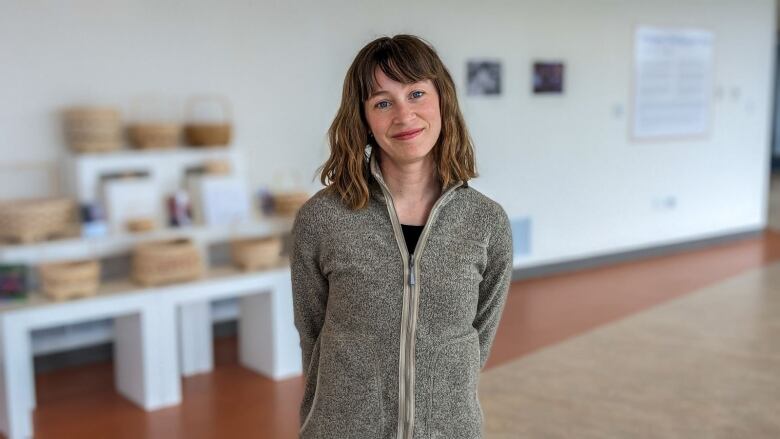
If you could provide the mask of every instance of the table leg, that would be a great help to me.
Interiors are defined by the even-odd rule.
[[[186,303],[178,306],[178,322],[181,375],[185,377],[201,373],[206,373],[213,370],[213,349],[212,342],[213,338],[212,329],[211,306],[209,301]]]
[[[143,312],[115,318],[115,380],[118,391],[123,395],[148,411],[180,403],[181,399],[181,385],[178,370],[178,359],[177,354],[175,313],[173,305],[157,304],[145,308]]]
[[[0,429],[8,439],[26,439],[31,438],[33,433],[32,412],[34,404],[34,374],[32,362],[30,335],[22,323],[11,317],[0,318]]]
[[[293,320],[292,294],[289,276],[280,276],[280,280],[272,285],[272,290],[240,298],[239,334],[240,362],[246,367],[276,380],[282,379],[300,374],[302,370],[298,335]]]

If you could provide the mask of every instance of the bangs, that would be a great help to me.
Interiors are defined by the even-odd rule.
[[[375,76],[377,67],[390,79],[404,84],[408,84],[429,79],[433,80],[437,76],[431,56],[425,48],[396,41],[389,40],[380,45],[364,59],[363,65],[359,67],[360,75],[360,85],[359,90],[361,101],[365,102],[379,87]]]

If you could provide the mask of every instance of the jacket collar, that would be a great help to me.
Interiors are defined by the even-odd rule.
[[[384,201],[384,194],[382,190],[381,185],[387,186],[382,175],[377,156],[378,153],[377,148],[372,146],[369,158],[369,173],[372,177],[369,182],[369,189],[372,196],[381,201]],[[442,187],[441,193],[445,195],[446,191],[454,186],[468,187],[468,182],[464,181],[458,180],[445,187],[443,185]]]

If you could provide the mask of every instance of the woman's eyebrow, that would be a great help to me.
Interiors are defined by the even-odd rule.
[[[383,90],[379,90],[375,91],[366,99],[369,100],[375,97],[376,96],[383,94],[389,94],[387,91]]]

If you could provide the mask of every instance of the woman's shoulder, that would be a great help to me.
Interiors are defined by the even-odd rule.
[[[314,221],[332,207],[337,200],[331,192],[326,187],[320,189],[308,198],[299,208],[296,214],[296,220],[301,219],[301,220]]]
[[[473,209],[469,209],[477,214],[489,216],[492,220],[508,220],[508,216],[503,206],[493,199],[480,191],[470,184],[462,189],[462,202],[468,205]]]
[[[469,208],[464,210],[470,212],[479,218],[468,218],[470,224],[483,224],[487,231],[487,241],[489,246],[499,246],[505,248],[509,247],[511,252],[512,233],[510,220],[506,211],[502,205],[493,199],[469,185],[464,191],[462,198],[466,200],[465,202],[470,204]]]

